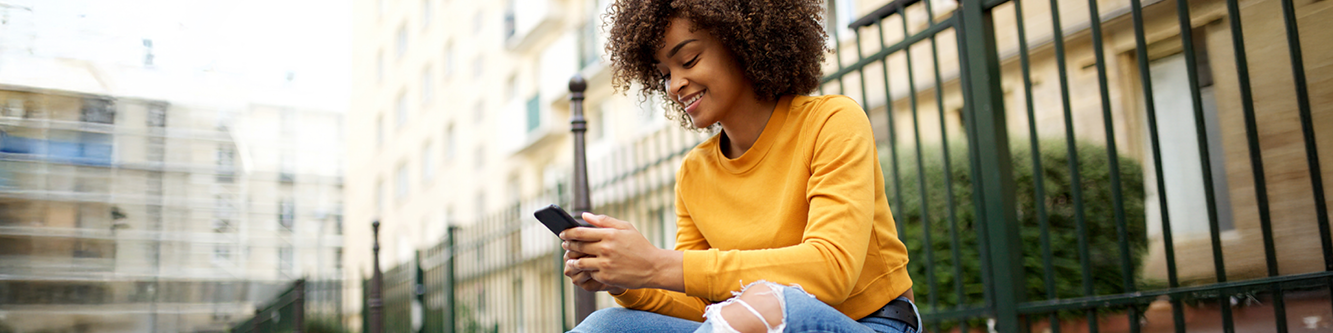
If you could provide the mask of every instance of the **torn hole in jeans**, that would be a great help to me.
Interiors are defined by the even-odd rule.
[[[733,304],[739,304],[764,325],[769,333],[781,332],[785,329],[787,321],[785,296],[783,292],[785,288],[794,288],[813,298],[814,296],[807,293],[798,285],[786,286],[763,280],[759,280],[744,286],[739,292],[733,291],[733,297],[725,301],[707,306],[704,316],[709,319],[715,332],[739,333],[721,314],[722,309]],[[775,298],[780,310],[778,314],[781,318],[779,325],[770,325],[768,319],[752,306],[739,297],[752,287],[759,284],[766,286],[770,290],[763,292],[755,293],[754,296],[769,295]]]

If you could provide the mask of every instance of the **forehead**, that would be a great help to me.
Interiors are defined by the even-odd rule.
[[[694,25],[692,21],[686,18],[678,17],[674,17],[668,21],[668,25],[663,37],[663,43],[655,50],[654,54],[655,58],[664,58],[668,52],[680,42],[692,39],[696,39],[700,41],[707,41],[712,40],[712,36],[704,30],[698,29],[693,29]]]

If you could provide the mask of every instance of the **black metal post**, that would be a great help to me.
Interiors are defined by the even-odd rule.
[[[585,144],[586,121],[583,116],[583,107],[584,93],[587,87],[586,81],[577,73],[570,81],[569,86],[571,93],[571,130],[574,142],[574,173],[573,183],[574,187],[573,208],[573,215],[582,222],[581,213],[591,211],[590,192],[587,175]],[[576,287],[574,300],[575,306],[575,321],[576,325],[596,310],[594,293]]]
[[[444,313],[445,313],[445,328],[444,332],[449,333],[455,332],[456,304],[455,285],[457,249],[455,245],[456,239],[456,234],[460,228],[456,226],[449,226],[447,230],[446,247],[447,252],[446,257],[445,289],[446,301]]]
[[[294,333],[304,333],[304,322],[305,318],[304,314],[305,306],[305,297],[306,281],[303,277],[302,279],[297,280],[293,291],[295,296],[293,303],[294,308],[293,311]]]
[[[369,304],[370,312],[370,326],[368,331],[371,333],[383,333],[383,319],[382,315],[383,311],[382,288],[382,274],[379,261],[379,254],[380,248],[378,234],[380,222],[377,220],[372,223],[373,239],[373,244],[372,248],[373,254],[373,269]]]
[[[968,130],[977,144],[971,148],[974,168],[978,165],[986,166],[975,171],[974,191],[981,194],[977,209],[984,222],[977,231],[989,248],[982,256],[989,264],[990,275],[987,302],[996,319],[995,330],[1001,332],[1018,332],[1023,323],[1016,305],[1022,303],[1025,297],[1022,249],[1014,196],[1015,190],[1000,80],[1000,70],[992,12],[985,7],[982,0],[963,0],[961,6],[961,27],[959,41],[964,61],[964,71],[973,83],[966,86],[965,100],[972,126]]]

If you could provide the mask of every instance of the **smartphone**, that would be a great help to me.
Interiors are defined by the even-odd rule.
[[[534,216],[557,236],[566,229],[577,227],[595,227],[586,223],[581,223],[557,205],[553,204],[534,212]]]

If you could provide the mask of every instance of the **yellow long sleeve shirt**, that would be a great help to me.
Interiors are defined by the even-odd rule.
[[[733,292],[754,281],[763,280],[790,285],[795,284],[851,318],[859,320],[908,290],[912,284],[905,267],[909,259],[904,244],[899,240],[884,190],[884,182],[869,121],[857,103],[845,96],[790,96],[782,97],[756,143],[740,157],[731,160],[721,153],[719,133],[688,152],[677,175],[676,206],[678,228],[676,250],[683,251],[684,293],[649,288],[630,290],[615,296],[618,303],[627,308],[653,312],[702,322],[705,306],[733,297]]]

